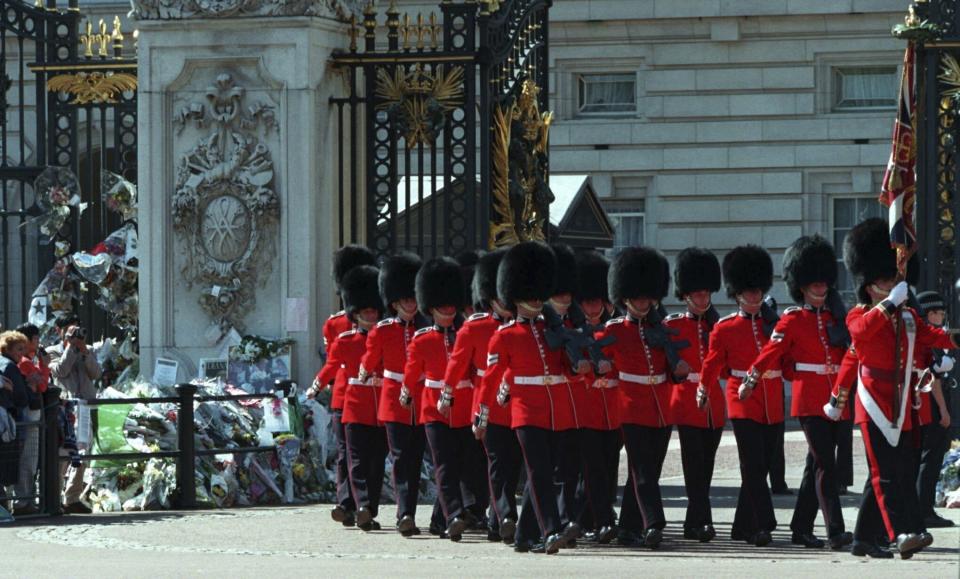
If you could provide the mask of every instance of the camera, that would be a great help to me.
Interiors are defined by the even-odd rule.
[[[67,333],[66,337],[69,339],[74,339],[85,340],[87,333],[85,328],[79,326],[75,326]]]

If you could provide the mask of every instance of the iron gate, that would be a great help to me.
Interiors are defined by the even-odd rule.
[[[386,43],[378,47],[378,16],[372,2],[365,9],[362,22],[352,21],[350,51],[334,55],[334,64],[343,69],[348,96],[331,98],[337,121],[338,159],[337,196],[340,244],[362,242],[382,255],[401,248],[428,257],[546,237],[547,207],[552,198],[547,182],[549,114],[539,112],[547,110],[548,17],[551,0],[487,0],[458,3],[446,0],[439,4],[440,15],[401,15],[393,1],[385,12]]]
[[[55,0],[39,1],[32,6],[17,0],[0,0],[2,11],[0,32],[0,185],[0,322],[6,327],[26,321],[32,291],[53,264],[55,248],[60,241],[59,252],[88,250],[120,225],[119,219],[100,202],[101,171],[108,170],[136,182],[136,58],[124,57],[124,37],[118,17],[112,23],[85,21],[74,0],[65,9],[58,7]],[[85,210],[73,206],[70,220],[56,235],[48,236],[40,233],[36,219],[41,213],[33,186],[35,178],[48,166],[69,167],[78,177]],[[95,338],[108,333],[106,316],[92,305],[94,296],[87,296],[77,311]]]

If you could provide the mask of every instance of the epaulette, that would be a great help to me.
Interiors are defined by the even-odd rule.
[[[470,316],[467,321],[473,321],[483,319],[490,317],[490,313],[480,312],[479,313],[475,313]]]
[[[507,322],[499,326],[498,331],[500,331],[508,328],[511,327],[516,324],[516,319],[512,319]]]
[[[729,314],[719,319],[717,323],[723,322],[737,317],[737,312],[736,312]]]
[[[377,323],[376,327],[381,327],[388,326],[394,324],[398,322],[397,318],[387,318]]]
[[[357,333],[357,329],[352,329],[344,332],[338,335],[338,339],[346,337],[353,335]]]
[[[333,319],[339,317],[345,316],[346,314],[345,309],[330,315],[328,319]]]
[[[669,315],[663,320],[666,321],[670,321],[678,319],[684,318],[686,314],[684,313],[676,313],[674,314]]]
[[[415,332],[414,337],[416,337],[430,332],[435,330],[437,329],[433,326],[428,326],[418,330]]]
[[[620,317],[614,318],[605,323],[605,327],[607,327],[624,323],[626,319],[623,315]]]
[[[785,309],[783,313],[784,316],[795,313],[801,311],[802,311],[803,308],[799,306],[790,306]]]

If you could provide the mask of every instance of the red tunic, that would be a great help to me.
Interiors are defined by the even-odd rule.
[[[860,365],[860,387],[856,400],[855,423],[862,424],[872,420],[867,410],[863,388],[869,393],[870,398],[887,421],[892,421],[895,384],[902,382],[903,377],[895,377],[896,363],[894,326],[892,317],[882,305],[874,307],[859,304],[848,313],[847,324]],[[914,351],[916,356],[914,364],[921,361],[926,348],[952,349],[956,347],[950,336],[941,329],[928,325],[912,308],[903,308],[903,315],[912,317],[916,326],[916,331]],[[902,431],[907,431],[912,428],[910,412],[909,407],[900,409],[904,415]],[[901,333],[901,349],[903,353],[903,363],[906,363],[907,331]],[[912,403],[909,396],[906,404]]]
[[[571,387],[573,391],[578,420],[581,427],[598,430],[618,430],[621,425],[621,417],[620,410],[621,404],[620,385],[619,380],[599,377],[592,372],[581,381],[572,383]],[[602,330],[595,333],[595,339],[602,339],[603,335]]]
[[[366,373],[382,376],[382,385],[379,404],[378,417],[381,422],[396,422],[411,425],[416,424],[415,415],[416,403],[405,409],[400,403],[400,392],[408,347],[416,330],[413,321],[405,322],[400,318],[394,317],[379,322],[370,332],[367,339],[367,349],[360,364]]]
[[[837,396],[841,387],[849,391],[848,400],[844,407],[840,420],[845,421],[851,420],[855,393],[857,385],[857,376],[859,365],[859,361],[852,347],[846,350],[840,364],[837,376],[834,381],[833,387],[831,391],[832,395]]]
[[[344,310],[330,316],[323,325],[323,332],[324,348],[327,353],[329,360],[329,353],[334,343],[339,336],[355,327],[351,319],[346,314]],[[342,410],[343,406],[343,398],[346,385],[347,376],[337,373],[334,377],[335,381],[332,390],[331,408],[335,410]],[[318,383],[321,387],[326,387],[329,382],[319,381],[320,373],[317,373]]]
[[[501,381],[506,381],[510,388],[511,424],[513,428],[530,426],[559,431],[578,428],[572,394],[568,383],[569,373],[562,352],[548,349],[545,337],[545,325],[541,317],[536,320],[511,321],[497,329],[490,342],[486,373],[483,379],[483,400],[488,400],[491,393],[495,399]]]
[[[641,322],[629,316],[624,316],[608,321],[600,337],[614,336],[615,341],[604,349],[605,354],[611,359],[614,369],[609,377],[619,381],[620,395],[620,418],[622,423],[653,427],[665,427],[673,424],[670,408],[672,385],[669,380],[669,372],[665,353],[662,349],[648,346],[644,332],[651,325],[645,320]]]
[[[680,357],[692,368],[686,380],[674,386],[670,402],[671,413],[675,424],[703,428],[723,428],[725,421],[725,407],[722,390],[719,383],[712,384],[707,406],[703,409],[698,407],[696,397],[702,366],[708,350],[711,326],[703,316],[698,317],[689,312],[670,315],[663,323],[669,328],[679,333],[670,338],[677,342],[685,341],[691,345],[680,350]]]
[[[361,359],[366,351],[367,333],[361,330],[350,330],[339,335],[330,349],[326,364],[318,376],[321,384],[328,383],[331,376],[336,372],[338,380],[342,377],[345,384],[342,406],[343,411],[342,420],[343,424],[354,423],[376,426],[381,425],[377,418],[377,408],[381,388],[373,385],[373,381],[364,384],[357,379]]]
[[[701,382],[711,393],[721,377],[726,377],[726,393],[728,416],[732,419],[748,419],[764,424],[777,424],[784,421],[783,402],[783,385],[779,364],[774,364],[758,382],[754,392],[745,401],[738,398],[738,389],[749,368],[768,340],[763,330],[763,320],[758,316],[749,316],[741,311],[724,317],[716,323],[710,335],[708,352],[701,371]]]
[[[496,391],[486,394],[482,389],[482,379],[487,367],[487,353],[490,340],[503,321],[498,317],[487,313],[478,313],[471,316],[457,333],[455,344],[445,374],[444,383],[452,386],[469,379],[473,384],[471,407],[471,414],[477,413],[479,405],[483,403],[488,407],[488,423],[509,427],[511,423],[510,405],[503,407],[496,403]],[[469,391],[454,389],[455,404],[462,404],[463,395]]]
[[[828,310],[806,306],[786,308],[772,335],[753,364],[751,370],[756,370],[760,373],[790,365],[792,369],[792,393],[791,414],[796,417],[811,416],[824,418],[823,407],[828,401],[845,351],[843,347],[832,346],[829,341],[828,329],[836,323]]]
[[[446,423],[450,428],[458,428],[470,426],[472,422],[471,404],[472,394],[460,397],[460,404],[454,403],[447,417],[438,411],[437,404],[441,396],[448,361],[452,353],[453,342],[455,337],[453,328],[442,329],[436,326],[430,326],[417,331],[409,346],[404,373],[404,384],[415,400],[420,399],[419,423],[424,424],[434,422]],[[452,385],[454,389],[454,400],[457,401],[457,387],[462,390],[472,388],[472,383],[468,382]]]

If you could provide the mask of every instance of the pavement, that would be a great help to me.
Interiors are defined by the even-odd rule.
[[[780,525],[772,544],[761,549],[728,539],[739,486],[738,464],[733,434],[727,431],[721,444],[712,496],[719,537],[707,545],[685,540],[681,536],[685,502],[677,436],[673,436],[662,480],[668,524],[665,543],[656,551],[609,546],[584,545],[554,556],[517,554],[503,545],[488,543],[484,536],[467,534],[461,544],[426,536],[404,539],[392,530],[392,505],[382,508],[383,531],[366,534],[354,528],[347,529],[329,520],[330,505],[253,508],[211,511],[99,514],[28,520],[0,526],[0,577],[166,577],[219,576],[264,578],[273,576],[402,577],[617,577],[630,576],[791,577],[838,576],[957,578],[960,574],[960,527],[934,530],[935,544],[910,560],[870,560],[826,549],[806,549],[791,544],[788,526],[796,496],[775,496],[776,515]],[[855,439],[855,485],[844,499],[844,513],[848,531],[854,527],[866,466],[860,439]],[[794,489],[798,488],[806,446],[801,432],[786,433],[787,482]],[[939,510],[941,514],[960,524],[960,510]],[[425,528],[431,507],[424,505],[418,522]]]

